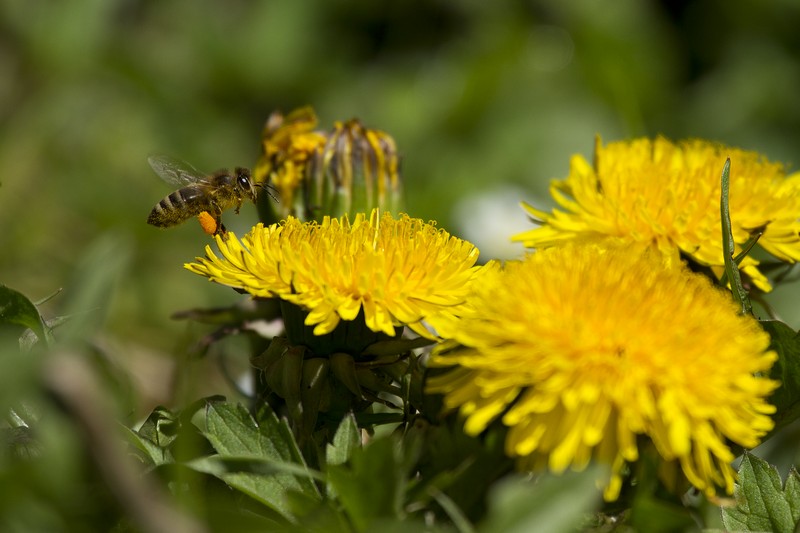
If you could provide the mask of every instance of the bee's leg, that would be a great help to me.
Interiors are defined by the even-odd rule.
[[[242,206],[242,202],[240,199],[235,209],[235,214],[239,214],[241,206]]]
[[[212,210],[207,211],[209,218],[213,218],[213,223],[208,225],[213,228],[213,236],[226,234],[226,229],[223,224],[221,218],[222,211],[216,203],[217,202],[212,202]]]
[[[214,235],[224,235],[227,230],[222,222],[221,215],[221,210],[216,210],[214,218],[215,218],[217,225],[217,229]]]

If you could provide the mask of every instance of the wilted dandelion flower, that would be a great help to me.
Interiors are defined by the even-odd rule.
[[[478,435],[496,418],[509,428],[505,445],[508,456],[517,457],[522,467],[546,467],[558,473],[568,468],[580,470],[592,459],[610,465],[613,472],[604,496],[609,500],[618,498],[624,465],[638,459],[637,436],[647,436],[665,461],[677,461],[689,482],[710,496],[720,487],[731,493],[735,474],[729,463],[735,458],[725,439],[751,449],[774,426],[768,415],[775,409],[765,400],[778,383],[759,376],[770,368],[777,355],[768,350],[770,339],[753,318],[739,315],[728,294],[713,286],[709,280],[651,251],[569,244],[544,250],[484,273],[459,317],[440,324],[440,331],[452,341],[435,349],[431,365],[456,367],[429,380],[428,391],[443,393],[445,405],[465,416],[465,432]]]
[[[320,213],[331,215],[367,211],[375,207],[383,209],[396,210],[402,206],[402,185],[399,169],[399,156],[394,139],[386,132],[366,127],[357,119],[336,122],[332,130],[325,132],[317,130],[318,120],[312,108],[307,106],[295,110],[285,116],[278,110],[269,117],[262,133],[262,154],[254,170],[255,183],[269,182],[278,191],[281,202],[277,207],[285,217],[300,212],[306,218],[317,218]]]
[[[257,183],[268,182],[277,189],[284,209],[290,209],[295,203],[295,191],[302,190],[302,183],[306,178],[307,166],[326,143],[326,137],[322,132],[316,131],[318,120],[312,108],[307,106],[295,110],[285,116],[279,111],[273,112],[268,119],[262,134],[262,155],[254,170],[254,179]]]
[[[186,265],[187,269],[218,283],[245,290],[254,296],[281,299],[307,310],[306,325],[315,326],[314,335],[323,335],[334,330],[340,320],[352,321],[363,311],[366,326],[373,331],[395,336],[394,327],[405,325],[421,335],[430,335],[423,324],[425,318],[462,303],[465,299],[479,253],[473,245],[455,237],[429,223],[402,214],[397,220],[389,214],[374,209],[370,217],[359,213],[351,223],[347,217],[337,218],[325,217],[321,223],[311,222],[303,223],[292,216],[282,223],[269,226],[257,225],[240,240],[231,233],[215,238],[221,257],[206,246],[206,257]]]
[[[767,251],[782,261],[795,263],[800,257],[800,172],[788,176],[782,164],[770,162],[759,154],[700,140],[692,140],[676,143],[660,137],[654,140],[646,139],[610,143],[604,146],[597,139],[593,164],[578,155],[572,157],[569,177],[551,183],[551,193],[561,208],[548,213],[527,205],[523,206],[543,226],[522,233],[512,238],[528,247],[543,248],[570,240],[609,240],[626,243],[650,244],[669,254],[677,254],[679,250],[700,264],[712,267],[719,275],[724,265],[720,224],[720,180],[722,168],[727,157],[731,158],[730,205],[733,236],[738,252],[753,232],[763,228],[764,233],[758,242]],[[769,283],[757,267],[758,262],[748,257],[741,266],[759,288],[770,291]]]
[[[377,207],[382,209],[397,210],[402,206],[402,185],[399,169],[399,157],[394,139],[386,132],[365,127],[357,118],[342,122],[336,122],[332,131],[328,134],[324,148],[318,152],[311,166],[309,189],[309,201],[325,213],[345,213],[366,208]]]

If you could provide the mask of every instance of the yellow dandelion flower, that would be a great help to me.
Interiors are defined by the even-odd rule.
[[[659,137],[654,140],[646,139],[610,143],[604,146],[597,138],[593,165],[578,155],[572,157],[568,178],[552,182],[551,193],[561,208],[548,213],[524,204],[525,209],[543,226],[517,235],[512,240],[523,242],[526,247],[543,248],[569,240],[608,240],[620,242],[650,244],[673,256],[680,251],[720,274],[724,265],[720,224],[720,175],[726,158],[731,157],[730,208],[734,241],[739,245],[747,241],[753,231],[764,228],[759,244],[778,259],[793,263],[800,259],[800,172],[788,176],[782,164],[770,162],[759,154],[700,140],[691,140],[678,143]],[[769,282],[757,268],[758,262],[748,257],[741,266],[759,288],[766,291],[771,289]]]
[[[778,356],[768,349],[770,339],[753,318],[739,315],[729,296],[702,277],[652,251],[642,252],[628,248],[570,244],[541,251],[482,274],[459,318],[452,318],[439,329],[452,340],[434,350],[432,366],[455,366],[451,371],[429,378],[428,391],[445,394],[444,404],[465,416],[465,432],[478,435],[496,418],[509,428],[505,449],[524,468],[545,466],[555,472],[584,468],[591,459],[610,465],[612,473],[604,496],[610,500],[618,498],[624,464],[638,459],[637,436],[648,436],[665,461],[677,461],[690,483],[710,495],[720,487],[731,493],[735,474],[729,463],[735,458],[725,439],[751,449],[774,426],[768,415],[775,409],[765,400],[778,384],[762,376]]]
[[[215,239],[222,256],[216,255],[207,245],[205,257],[185,266],[189,270],[221,284],[245,290],[254,296],[282,299],[309,311],[304,323],[314,327],[314,335],[323,335],[334,330],[340,320],[352,321],[363,311],[366,325],[372,331],[395,335],[395,326],[405,325],[422,336],[430,336],[422,322],[428,317],[464,302],[468,289],[468,282],[479,267],[475,266],[479,252],[472,244],[457,238],[429,223],[403,215],[396,219],[375,209],[369,218],[359,213],[351,223],[347,217],[337,218],[325,217],[321,223],[311,222],[303,223],[292,216],[282,223],[269,226],[257,225],[240,240],[230,232]]]
[[[280,111],[273,112],[267,121],[262,136],[262,155],[254,170],[254,179],[257,183],[268,182],[277,189],[281,199],[283,209],[290,209],[294,204],[296,191],[301,189],[308,165],[327,142],[324,134],[315,130],[318,120],[312,108],[307,106],[294,110],[285,117]]]

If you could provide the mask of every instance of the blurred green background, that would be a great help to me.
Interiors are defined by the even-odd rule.
[[[591,155],[595,133],[607,140],[661,133],[673,138],[704,137],[758,151],[797,167],[800,144],[800,3],[794,1],[496,1],[274,2],[264,1],[4,0],[0,5],[0,223],[0,281],[37,300],[63,286],[64,292],[43,307],[46,314],[57,315],[70,304],[78,277],[113,275],[116,289],[104,296],[101,308],[84,310],[95,325],[97,337],[124,360],[147,361],[137,378],[144,383],[195,331],[168,317],[177,309],[233,303],[239,295],[183,271],[182,264],[201,254],[208,241],[193,221],[165,232],[144,223],[150,208],[171,190],[150,171],[145,158],[154,152],[175,155],[205,170],[254,163],[259,154],[259,133],[270,111],[313,104],[326,130],[336,120],[358,117],[366,124],[392,133],[402,154],[408,213],[440,222],[441,226],[478,244],[485,259],[519,253],[505,238],[528,226],[518,200],[549,206],[548,179],[567,175],[570,154]],[[800,308],[792,303],[797,287],[779,289],[774,299],[786,321],[800,326]],[[238,217],[227,215],[226,224],[239,234],[256,221],[255,208],[248,204]]]

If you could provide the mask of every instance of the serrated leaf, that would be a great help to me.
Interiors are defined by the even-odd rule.
[[[14,324],[26,327],[35,333],[38,339],[50,343],[52,339],[46,326],[35,305],[26,297],[21,293],[4,285],[0,284],[0,322]]]
[[[793,465],[792,466],[787,477],[784,490],[792,515],[792,517],[796,525],[800,520],[800,475]]]
[[[371,531],[370,526],[381,518],[395,518],[400,516],[405,478],[396,441],[392,438],[384,437],[372,441],[368,446],[354,451],[347,465],[330,465],[327,472],[329,483],[354,525],[356,531]]]
[[[601,468],[594,466],[580,473],[568,472],[562,475],[546,475],[533,481],[529,479],[512,478],[500,483],[489,494],[489,511],[486,521],[477,529],[482,533],[526,533],[531,531],[564,532],[574,532],[585,518],[585,514],[597,508],[601,502],[601,494],[595,481],[602,476]]]
[[[342,421],[337,429],[332,442],[326,445],[326,466],[345,464],[351,457],[355,451],[361,448],[361,434],[352,411]],[[331,483],[327,483],[327,494],[329,498],[336,498],[337,494],[335,489]]]
[[[770,378],[781,381],[781,386],[775,390],[769,400],[778,410],[772,417],[775,423],[773,433],[779,429],[800,418],[800,336],[786,324],[778,321],[762,321],[761,325],[771,338],[771,344],[770,348],[778,354],[778,359],[774,364],[770,372]]]
[[[241,404],[219,403],[208,404],[206,415],[206,429],[204,434],[222,459],[232,458],[238,460],[249,458],[277,463],[285,463],[307,467],[288,427],[278,419],[271,411],[260,418],[260,425]],[[296,491],[310,498],[319,499],[319,494],[310,477],[283,473],[268,474],[241,472],[221,472],[217,476],[231,486],[245,493],[268,506],[289,520],[294,519],[286,500],[286,492]]]
[[[798,488],[799,479],[796,471],[792,468],[784,491],[778,470],[762,459],[745,452],[739,471],[739,479],[734,488],[736,506],[722,508],[722,522],[727,529],[737,531],[772,531],[780,533],[793,533],[800,518],[800,492]]]

